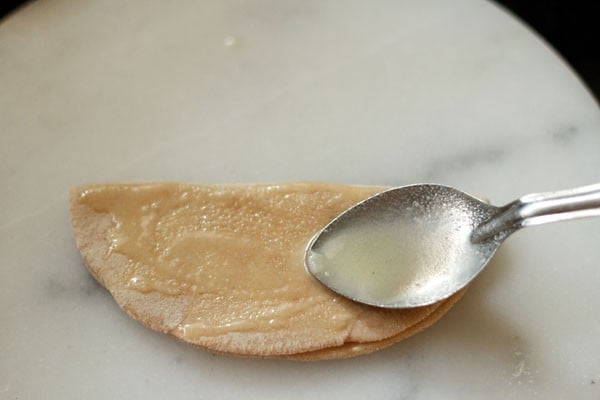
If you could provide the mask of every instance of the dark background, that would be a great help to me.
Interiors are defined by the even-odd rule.
[[[598,39],[600,35],[600,0],[561,0],[498,0],[495,1],[511,11],[547,40],[575,69],[598,99],[600,99],[600,45]],[[0,20],[21,6],[27,2],[22,0],[0,0]]]

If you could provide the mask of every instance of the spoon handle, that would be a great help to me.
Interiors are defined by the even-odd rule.
[[[494,237],[503,240],[517,230],[523,227],[579,218],[595,216],[600,216],[600,184],[592,185],[559,191],[526,195],[503,207],[490,219],[476,227],[472,236],[472,241],[476,243]]]

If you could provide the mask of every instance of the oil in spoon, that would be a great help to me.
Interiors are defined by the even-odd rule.
[[[600,215],[600,184],[553,192],[526,195],[502,207],[493,206],[452,187],[432,184],[416,184],[390,189],[375,195],[350,208],[338,216],[311,240],[305,252],[305,264],[308,270],[327,287],[358,302],[389,308],[407,308],[427,305],[445,299],[467,285],[483,270],[505,239],[520,228],[546,223]]]
[[[323,283],[335,291],[351,298],[365,303],[384,307],[396,303],[396,299],[408,297],[417,301],[433,290],[444,291],[444,287],[449,278],[461,273],[463,263],[472,261],[464,258],[477,257],[478,251],[463,251],[471,247],[470,236],[472,232],[470,224],[454,223],[444,223],[439,219],[430,216],[435,214],[425,209],[419,214],[385,216],[379,219],[367,217],[355,219],[351,225],[335,227],[328,235],[326,230],[321,233],[319,242],[314,244],[307,254],[306,263],[313,274]],[[461,221],[459,212],[458,219],[448,218],[445,221]]]

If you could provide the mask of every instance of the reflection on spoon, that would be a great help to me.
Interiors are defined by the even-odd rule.
[[[448,297],[468,284],[487,264],[503,241],[520,227],[575,218],[600,215],[600,184],[566,191],[525,196],[503,207],[495,207],[451,187],[429,184],[406,186],[385,191],[369,198],[349,209],[337,217],[309,242],[305,255],[305,264],[310,273],[332,290],[359,302],[386,308],[407,308],[428,305]]]

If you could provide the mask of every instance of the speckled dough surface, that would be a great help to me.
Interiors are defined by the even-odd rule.
[[[438,304],[411,310],[386,310],[365,306],[346,300],[323,287],[306,272],[303,263],[303,253],[308,239],[344,209],[383,189],[374,187],[302,183],[275,185],[254,185],[206,186],[170,183],[95,185],[79,187],[71,191],[71,214],[77,243],[87,267],[100,283],[109,290],[119,305],[134,318],[153,329],[170,334],[189,343],[220,353],[262,357],[287,357],[305,360],[346,357],[367,353],[392,344],[433,323],[446,312],[462,293]]]

